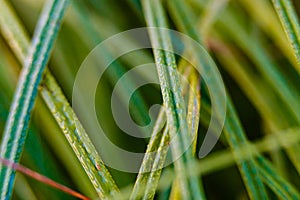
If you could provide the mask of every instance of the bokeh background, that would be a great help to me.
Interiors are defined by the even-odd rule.
[[[269,0],[224,0],[220,1],[204,0],[188,0],[184,2],[192,9],[196,25],[208,26],[204,31],[200,28],[207,49],[219,68],[228,91],[236,108],[242,124],[248,137],[252,141],[257,142],[277,131],[297,126],[297,122],[289,108],[288,100],[281,98],[280,93],[284,88],[276,87],[276,80],[271,81],[266,73],[262,73],[262,69],[266,66],[276,69],[289,84],[288,88],[300,98],[300,83],[299,74],[295,68],[296,62],[276,14]],[[96,45],[110,36],[129,29],[146,26],[140,2],[136,0],[72,0],[67,12],[48,66],[71,104],[74,79],[78,69],[85,58]],[[89,196],[96,196],[82,168],[43,101],[39,98],[35,104],[31,125],[21,163],[26,166]],[[129,136],[118,128],[113,118],[110,107],[111,94],[118,77],[135,66],[153,61],[152,50],[146,49],[133,52],[119,58],[111,65],[99,83],[95,100],[98,119],[110,139],[118,146],[131,152],[145,152],[148,140],[140,139]],[[208,199],[248,199],[247,194],[237,167],[234,163],[229,166],[220,166],[202,175],[205,193]],[[2,133],[9,110],[21,65],[3,37],[0,36],[0,132]],[[72,199],[74,198],[18,173],[13,199]],[[44,0],[11,0],[10,3],[31,37],[32,37]],[[283,176],[300,189],[300,177],[294,165],[288,157],[285,151],[280,149],[265,152],[266,156],[273,162]],[[162,104],[162,99],[159,86],[150,84],[142,87],[133,95],[132,100],[137,95],[141,95],[145,101],[148,108],[157,103]],[[122,188],[134,183],[137,174],[121,172],[110,168],[112,175],[115,179],[118,186]],[[100,149],[98,145],[100,139],[95,131],[94,126],[88,123],[89,113],[78,113],[80,119],[88,131],[96,148]],[[201,109],[199,135],[197,148],[199,149],[207,127],[207,120],[210,116]],[[147,115],[144,119],[140,120],[135,105],[130,104],[131,116],[137,124],[144,125],[148,124],[150,119]],[[174,17],[167,4],[172,3],[164,0],[164,5],[168,15],[170,28],[180,31]],[[159,190],[155,198],[160,199],[166,199],[171,191],[168,189]],[[220,141],[209,155],[229,149]],[[299,16],[300,2],[295,0],[294,4]],[[118,74],[112,76],[119,65],[123,68]],[[269,190],[272,198],[276,199],[275,195]],[[104,152],[114,157],[113,152]],[[120,48],[128,43],[120,43]]]

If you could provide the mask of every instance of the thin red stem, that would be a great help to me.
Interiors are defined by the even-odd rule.
[[[19,164],[15,163],[12,162],[6,159],[0,158],[0,162],[4,165],[13,169],[24,174],[45,184],[62,191],[73,196],[83,200],[89,200],[91,199],[87,197],[65,186],[50,179],[49,178],[34,171]]]

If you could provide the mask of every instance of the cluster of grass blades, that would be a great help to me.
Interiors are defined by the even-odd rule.
[[[290,0],[129,0],[120,2],[116,0],[89,0],[85,1],[67,0],[0,0],[0,130],[2,134],[0,150],[0,200],[23,199],[189,199],[300,199],[300,79],[300,30],[298,2]],[[113,168],[106,159],[120,160],[121,165],[132,164],[116,152],[102,147],[102,138],[98,132],[98,125],[92,121],[83,97],[80,108],[74,111],[71,105],[73,84],[80,65],[96,45],[113,35],[136,27],[148,27],[149,44],[154,48],[133,51],[116,59],[107,69],[99,83],[95,97],[95,111],[107,137],[117,146],[129,152],[145,153],[135,174]],[[126,79],[118,96],[123,104],[129,108],[132,119],[139,125],[149,124],[149,106],[158,102],[163,105],[156,117],[151,133],[143,132],[151,138],[136,138],[129,136],[118,126],[111,112],[111,94],[119,79],[135,66],[155,62],[156,72],[152,74],[137,72],[136,76],[152,81],[154,75],[159,77],[159,87],[150,84],[141,87],[131,95],[130,105],[126,105],[126,98],[134,87],[136,80],[131,77]],[[128,46],[135,50],[141,38],[128,38],[110,48],[103,48],[97,62],[99,68]],[[197,48],[184,40],[178,41],[165,28],[171,28],[184,34],[203,47],[202,51],[210,53],[197,53]],[[222,124],[222,116],[212,119],[214,113],[221,114],[224,110],[225,119],[221,135],[210,125],[211,121]],[[212,151],[206,153],[201,145],[214,137],[219,137]],[[180,47],[183,57],[176,55],[171,50]],[[211,127],[214,136],[206,137],[205,133]],[[176,158],[170,165],[165,165],[171,157]],[[220,79],[219,70],[225,83]],[[197,65],[202,73],[197,72]]]

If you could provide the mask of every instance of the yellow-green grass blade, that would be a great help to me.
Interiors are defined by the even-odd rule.
[[[293,48],[295,57],[296,57],[298,64],[298,71],[300,68],[300,26],[299,19],[297,15],[296,11],[293,5],[293,1],[289,0],[272,0],[274,6],[276,10],[282,25],[289,40],[290,44]]]
[[[174,142],[174,146],[171,146],[173,156],[178,157],[181,153],[184,147],[188,145],[189,137],[188,128],[186,118],[186,111],[183,98],[181,94],[182,90],[179,79],[174,55],[170,52],[164,51],[160,49],[172,49],[169,36],[165,33],[158,29],[151,29],[149,32],[152,45],[157,49],[153,49],[155,59],[159,76],[163,98],[166,112],[168,128],[169,129],[170,137],[173,138],[178,135],[180,139]],[[187,151],[174,163],[178,178],[180,181],[180,187],[184,198],[188,199],[193,198],[199,199],[201,195],[200,189],[197,177],[192,177],[187,180],[187,171],[192,160],[192,154],[191,149],[187,149]],[[160,1],[153,0],[155,1],[142,1],[142,4],[145,16],[148,26],[155,27],[166,28],[167,26],[163,9]]]
[[[287,57],[292,64],[293,64],[294,68],[300,72],[300,68],[297,65],[297,61],[294,55],[292,47],[291,47],[287,41],[287,39],[284,34],[284,32],[278,20],[275,12],[272,7],[272,4],[267,1],[255,0],[239,0],[240,4],[246,9],[251,17],[259,26],[274,42],[281,50],[283,54]]]
[[[60,127],[64,133],[75,153],[85,170],[99,196],[108,196],[113,194],[118,191],[117,187],[108,171],[101,160],[98,154],[83,128],[55,80],[52,76],[49,71],[46,70],[45,76],[42,82],[42,86],[39,88],[42,96]],[[13,41],[13,49],[20,60],[24,59],[26,50],[29,44],[28,37],[18,20],[9,6],[5,1],[2,1],[1,9],[5,10],[5,15],[1,15],[1,29],[4,30],[3,34],[8,41]],[[10,19],[10,24],[6,23],[7,18]],[[102,180],[105,180],[105,184]]]
[[[232,50],[220,41],[213,38],[210,43],[212,48],[222,62],[225,69],[236,81],[240,86],[250,100],[260,113],[262,117],[269,126],[276,132],[284,128],[291,126],[291,123],[289,123],[289,116],[282,109],[282,105],[274,100],[271,89],[266,88],[266,83],[260,78],[252,73],[249,66],[247,66],[246,62],[238,56],[237,52],[233,53]],[[299,173],[300,171],[300,158],[298,153],[299,151],[299,145],[295,145],[285,149],[292,162],[296,168]],[[286,116],[283,118],[278,116]],[[264,96],[260,95],[264,93]]]
[[[32,47],[24,64],[24,68],[20,76],[17,88],[6,125],[1,146],[1,157],[11,160],[14,162],[18,162],[22,153],[27,133],[27,129],[29,125],[30,115],[37,92],[38,86],[42,78],[42,74],[48,61],[52,47],[58,31],[59,25],[61,21],[68,2],[63,0],[51,1],[47,3],[42,13],[41,19],[37,28],[36,34],[33,40]],[[1,190],[1,199],[10,199],[12,193],[13,185],[15,177],[15,173],[12,169],[6,168],[1,165],[0,168],[0,182],[3,183],[0,188]]]
[[[237,160],[242,176],[251,199],[263,199],[267,198],[267,195],[263,185],[262,181],[258,175],[257,168],[254,163],[254,159],[250,159],[247,161],[241,161]],[[231,102],[230,97],[227,97],[227,111],[226,120],[224,125],[224,129],[226,129],[225,135],[231,148],[233,149],[237,148],[240,144],[244,144],[248,142],[247,141],[244,131],[240,123],[235,110]],[[195,26],[192,25],[196,22],[190,21],[191,17],[185,17],[192,13],[187,6],[180,1],[175,0],[173,4],[170,4],[170,7],[173,14],[175,17],[175,13],[180,14],[174,19],[178,21],[178,26],[187,34],[197,40],[197,42],[202,43],[200,39],[201,37],[197,30]],[[204,67],[210,67],[203,63],[203,58],[197,58],[198,62]]]

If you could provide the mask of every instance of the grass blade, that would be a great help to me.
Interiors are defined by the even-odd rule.
[[[226,30],[232,38],[252,59],[257,64],[258,68],[261,73],[273,88],[276,93],[280,96],[282,100],[287,106],[292,115],[289,115],[289,112],[281,112],[282,106],[280,103],[275,116],[271,113],[271,117],[274,121],[274,117],[277,116],[279,112],[286,116],[283,120],[279,118],[279,122],[272,123],[276,128],[280,124],[284,124],[284,121],[288,121],[288,119],[294,119],[299,122],[300,117],[298,112],[296,111],[299,106],[299,94],[296,88],[291,85],[289,81],[282,74],[278,69],[278,67],[267,52],[263,46],[262,42],[258,40],[246,32],[245,27],[242,27],[240,23],[238,23],[237,19],[238,17],[234,16],[233,12],[229,12],[232,10],[227,10],[220,19],[219,22],[222,31]],[[297,156],[297,151],[293,151],[290,149],[299,149],[299,145],[295,145],[295,146],[287,149],[288,155],[298,171],[299,171],[299,156]],[[272,102],[268,102],[266,108],[271,107],[268,109],[274,112],[274,99]],[[267,111],[260,106],[259,110],[263,110],[265,115]],[[199,1],[197,1],[200,7],[205,6]],[[258,89],[261,87],[256,85],[255,84],[254,89]],[[242,82],[242,87],[248,82]],[[265,94],[271,94],[267,90]],[[233,66],[229,66],[231,71]],[[252,98],[253,98],[254,93],[251,93]],[[257,98],[255,101],[259,100],[261,98]],[[248,78],[251,74],[248,73]],[[263,94],[262,91],[259,95]],[[252,82],[255,82],[255,78]],[[261,99],[264,101],[267,99]],[[261,100],[260,105],[263,102]],[[247,89],[249,89],[249,85]]]
[[[21,26],[17,18],[18,17],[14,14],[10,5],[7,1],[4,0],[0,2],[1,4],[0,9],[1,13],[2,13],[0,18],[1,28],[2,35],[3,35],[9,45],[13,50],[16,56],[22,63],[25,59],[30,42],[27,35],[25,31],[26,30],[19,27]]]
[[[251,143],[247,142],[242,144],[242,143],[233,150],[233,156],[236,160],[243,161],[246,163],[252,160],[256,166],[257,171],[264,182],[268,186],[282,199],[299,199],[299,192],[286,180],[279,175],[279,173],[259,152],[269,150],[275,149],[282,145],[282,147],[287,148],[293,147],[299,141],[299,137],[296,133],[300,130],[296,129],[290,129],[285,132],[290,135],[290,137],[282,136],[278,133],[275,133],[275,138],[270,136],[267,138],[256,143],[255,146]],[[230,131],[225,122],[225,127],[224,131],[226,135],[231,134],[226,131]],[[226,161],[220,157],[221,160],[228,162],[228,157]],[[257,188],[258,191],[261,188]]]
[[[249,195],[251,199],[267,199],[267,195],[263,184],[261,179],[258,175],[258,170],[254,163],[254,159],[253,158],[246,161],[239,160],[238,165],[240,169],[245,185],[248,191]],[[234,110],[231,103],[228,103],[228,108],[227,119],[225,123],[225,135],[228,140],[229,144],[233,150],[239,146],[239,145],[248,143],[245,134]],[[238,161],[238,157],[237,155],[237,159]]]
[[[259,171],[262,178],[263,176],[264,181],[273,191],[280,199],[291,199],[295,200],[300,199],[300,195],[298,191],[291,185],[290,185],[288,181],[284,180],[281,176],[278,176],[279,172],[276,171],[267,160],[262,157],[258,157],[257,161],[260,167],[259,166]]]
[[[258,154],[266,153],[286,147],[292,146],[300,141],[300,136],[299,134],[300,128],[298,127],[283,130],[277,133],[271,133],[266,136],[260,140],[253,143],[244,144],[233,150],[225,150],[212,153],[208,156],[202,159],[193,165],[193,169],[189,175],[190,176],[208,175],[224,169],[236,164],[236,157],[233,152],[234,150],[238,153],[240,160],[247,160],[254,156],[260,155]],[[172,183],[176,177],[173,174],[171,169],[166,169],[160,180],[157,190],[162,190],[168,188]],[[130,194],[131,186],[121,189],[121,193],[126,199]],[[280,185],[284,186],[279,190],[284,190],[285,185],[289,185],[293,188],[288,182],[289,181],[279,178],[283,181]],[[261,165],[259,171],[265,170],[266,172],[265,176],[271,176],[270,171],[266,170],[265,166]],[[270,162],[266,167],[274,169],[274,168]],[[202,107],[204,106],[203,101],[201,102]],[[259,158],[265,160],[262,156]],[[257,161],[255,161],[255,162],[257,166]],[[295,191],[297,189],[291,189]]]
[[[177,133],[181,140],[175,142],[174,146],[171,146],[172,152],[175,157],[180,155],[184,147],[188,145],[188,140],[189,136],[184,101],[181,93],[182,91],[179,79],[174,55],[169,52],[165,52],[158,49],[172,49],[169,36],[166,34],[156,29],[153,29],[149,31],[151,43],[156,49],[153,50],[159,76],[166,113],[169,132],[171,138],[175,137]],[[180,184],[180,188],[184,199],[194,198],[199,199],[201,195],[200,189],[197,177],[187,179],[187,170],[192,157],[191,149],[187,149],[189,150],[183,154],[183,159],[182,157],[175,161],[175,167]],[[159,1],[155,0],[153,1],[142,1],[145,17],[149,27],[166,27],[166,23],[164,13]],[[196,191],[192,189],[196,187]],[[186,159],[186,162],[183,160]]]
[[[82,191],[89,196],[96,196],[96,193],[89,180],[69,145],[66,141],[60,130],[46,106],[38,96],[36,104],[35,115],[32,120],[32,126],[29,128],[25,146],[22,156],[23,163],[25,163],[32,168],[39,171],[55,180],[66,183],[72,181],[79,185]],[[0,67],[0,80],[4,80],[7,80],[5,85],[2,85],[0,81],[1,87],[1,91],[5,92],[6,97],[1,94],[0,111],[0,127],[2,131],[7,117],[10,104],[14,91],[13,91],[17,83],[18,74],[17,73],[20,69],[20,65],[14,60],[10,60],[10,54],[6,55],[0,45],[0,58],[1,62]],[[71,179],[67,180],[65,176],[69,174],[57,171],[58,167],[54,159],[51,151],[43,145],[41,138],[45,139],[52,148],[54,154],[58,155],[58,158],[67,170],[74,173],[69,175]],[[54,199],[61,198],[65,199],[66,195],[60,192],[55,191],[52,194],[49,189],[39,185],[33,187],[40,192],[36,196],[47,195],[47,197]],[[20,184],[18,185],[18,179],[17,177],[15,187],[19,188],[18,191],[20,191]],[[1,4],[5,1],[0,2],[0,7],[5,9],[6,7]],[[42,134],[39,133],[39,126],[43,129]],[[2,111],[2,106],[5,107],[5,112]],[[8,46],[5,50],[8,51]],[[41,118],[38,116],[44,116]]]
[[[251,71],[249,66],[247,66],[243,60],[238,56],[236,52],[233,53],[231,49],[221,42],[215,40],[210,42],[211,46],[215,51],[217,55],[222,62],[224,67],[228,72],[237,82],[245,93],[255,106],[260,113],[265,122],[271,126],[275,133],[279,130],[286,128],[287,126],[291,126],[289,122],[289,117],[286,113],[281,111],[282,105],[271,100],[270,97],[272,92],[272,88],[265,88],[260,86],[264,85],[268,85],[264,81],[255,76]],[[291,147],[285,148],[289,157],[293,163],[299,173],[300,158],[298,152],[299,146],[297,144]],[[259,87],[253,83],[259,83]],[[280,116],[284,116],[284,118],[278,117]],[[263,96],[260,94],[266,94]]]
[[[284,55],[286,56],[293,65],[295,69],[299,72],[300,68],[298,67],[297,66],[297,61],[294,55],[292,47],[288,43],[283,30],[276,15],[276,13],[269,2],[265,1],[257,0],[240,0],[240,4],[246,9],[253,19],[260,27],[274,42],[281,50]]]
[[[220,18],[220,24],[222,29],[226,30],[230,33],[232,37],[237,43],[256,63],[258,68],[261,73],[268,81],[273,87],[273,88],[286,104],[290,109],[290,110],[294,115],[296,119],[300,122],[300,114],[296,110],[300,109],[299,98],[299,94],[297,90],[294,86],[289,83],[287,79],[283,76],[278,69],[278,66],[274,62],[271,57],[267,54],[260,41],[255,40],[253,37],[249,36],[246,32],[237,22],[235,17],[228,12],[224,12],[223,18]],[[229,26],[228,23],[232,24],[232,26]]]
[[[142,197],[142,199],[153,199],[158,183],[162,169],[167,153],[168,148],[167,147],[170,140],[167,126],[161,133],[159,131],[163,128],[166,116],[164,110],[161,110],[160,112],[149,143],[147,148],[146,155],[143,160],[142,165],[133,189],[130,199],[138,199]],[[189,102],[187,120],[188,120],[189,130],[193,138],[192,150],[194,155],[195,151],[196,143],[199,120],[200,100],[199,80],[195,74],[191,74],[191,87],[189,95]],[[186,68],[183,76],[187,79],[190,73],[190,68]],[[187,88],[187,81],[182,81],[183,87],[183,94],[184,96]],[[180,65],[179,70],[181,70],[183,65]],[[154,154],[148,154],[151,152],[157,152]]]
[[[274,6],[276,10],[280,20],[288,38],[291,45],[293,47],[294,53],[298,63],[298,70],[300,67],[300,25],[299,20],[292,2],[291,0],[272,0]]]
[[[73,6],[76,12],[75,16],[78,18],[78,23],[76,23],[76,27],[80,23],[82,27],[84,27],[85,32],[83,37],[84,37],[89,47],[93,47],[103,40],[94,28],[94,24],[86,21],[85,19],[89,17],[88,12],[82,4],[82,2],[73,2]],[[133,105],[132,109],[138,111],[134,117],[138,123],[144,123],[148,120],[147,110],[147,106],[145,101],[139,92],[136,92],[136,96],[132,99]],[[113,63],[111,72],[107,74],[109,74],[109,80],[113,83],[118,81],[122,76],[122,75],[126,73],[126,68],[119,62],[117,61]],[[134,91],[134,81],[129,79],[128,81],[126,78],[124,84],[121,84],[122,88],[118,94],[122,101],[126,99],[126,95],[130,93],[130,91]],[[110,60],[114,56],[110,54],[108,49],[102,50],[102,52],[98,61],[100,63],[104,60]],[[142,128],[142,133],[145,137],[148,134]],[[125,105],[126,105],[126,102],[121,102]]]
[[[287,146],[291,146],[300,140],[299,134],[299,128],[284,130],[281,134],[275,134],[280,137],[276,138],[268,136],[262,140],[257,142],[252,146],[253,144],[248,143],[229,151],[227,150],[220,152],[214,153],[210,156],[200,161],[193,166],[194,170],[188,176],[196,176],[200,174],[209,174],[217,170],[221,170],[232,165],[236,163],[237,156],[239,157],[238,161],[243,161],[245,162],[255,156],[259,158],[254,162],[257,167],[259,175],[262,179],[279,197],[283,197],[287,196],[292,197],[299,197],[299,192],[286,180],[279,176],[277,170],[263,157],[258,154]],[[175,177],[174,176],[170,169],[162,176],[160,184],[159,189],[167,188],[171,184]],[[286,135],[290,136],[289,138],[281,135]]]
[[[161,141],[169,141],[169,137],[167,133],[168,131],[167,125],[165,124],[166,120],[166,114],[164,109],[161,109],[159,113],[154,127],[151,136],[150,140],[147,147],[146,154],[144,158],[137,177],[133,190],[129,199],[149,198],[154,196],[155,190],[157,187],[158,181],[160,177],[161,168],[153,168],[154,161],[161,162],[165,160],[166,155],[166,151],[162,151],[162,149],[166,148],[166,143]],[[150,181],[150,177],[153,177],[152,173],[156,174],[155,178]],[[147,188],[154,188],[152,189],[147,189],[148,192],[145,192]],[[183,86],[183,90],[187,87]],[[150,152],[157,152],[154,154]]]
[[[29,128],[27,135],[26,142],[22,155],[22,162],[25,163],[32,168],[39,171],[53,179],[66,183],[70,181],[64,176],[66,175],[57,171],[58,167],[53,157],[48,148],[45,148],[41,139],[38,126],[40,125],[41,121],[33,117],[32,122]],[[1,132],[3,131],[5,122],[7,118],[10,104],[14,91],[17,81],[17,76],[16,71],[18,64],[9,59],[12,55],[7,52],[9,49],[4,47],[0,44],[0,86],[1,94],[5,93],[5,97],[1,95],[0,100],[0,128]],[[19,194],[25,191],[28,191],[28,195],[25,199],[37,199],[32,195],[31,188],[21,175],[17,175],[15,183],[15,193]],[[67,195],[57,191],[52,191],[45,187],[38,185],[34,189],[44,194],[53,199],[58,198],[63,198]],[[49,132],[46,134],[53,134],[53,132]],[[5,108],[5,112],[3,112],[2,108]],[[1,83],[5,80],[5,84]],[[40,106],[37,102],[37,106],[40,107]],[[51,123],[52,125],[57,125],[52,123]],[[22,188],[22,183],[24,185]],[[50,123],[48,120],[47,123]],[[10,67],[15,66],[17,67]]]
[[[193,73],[195,71],[193,71],[191,75],[190,78],[190,88],[191,86],[189,93],[188,109],[187,120],[188,122],[189,132],[191,135],[193,139],[192,149],[192,153],[195,154],[196,152],[197,137],[199,124],[200,112],[200,104],[201,106],[200,97],[200,78],[195,74],[197,73]]]
[[[187,123],[188,121],[189,133],[190,133],[192,138],[193,138],[193,142],[191,146],[193,155],[195,155],[196,151],[197,139],[199,122],[200,114],[200,79],[193,69],[191,70],[193,70],[190,76],[190,87],[188,104]],[[173,184],[170,196],[170,199],[180,199],[181,195],[180,193],[178,179],[176,179]],[[200,190],[201,188],[202,199],[206,199],[205,197],[203,188],[201,183],[199,180]]]
[[[119,191],[115,183],[96,150],[82,126],[76,116],[74,112],[68,103],[61,90],[57,85],[52,77],[48,74],[46,74],[42,82],[41,89],[41,93],[51,113],[55,114],[55,118],[57,122],[61,128],[73,150],[78,158],[92,183],[99,196],[104,199],[109,196],[113,196]]]
[[[251,199],[266,199],[267,197],[266,191],[264,190],[264,186],[257,172],[257,168],[254,163],[254,159],[250,159],[247,161],[238,161],[238,163],[242,176]],[[227,102],[227,111],[226,120],[224,125],[225,133],[226,137],[231,148],[233,149],[237,148],[240,144],[244,144],[248,142],[241,126],[234,108],[231,102],[230,97],[228,97]],[[197,39],[197,42],[202,43],[201,38],[193,25],[193,22],[188,20],[184,21],[183,20],[190,12],[188,7],[182,2],[178,0],[173,2],[170,6],[174,14],[176,13],[181,15],[181,17],[177,17],[178,23],[179,25],[185,33],[194,38]],[[211,67],[206,64],[208,63],[203,63],[204,59],[196,57],[200,64],[201,63],[202,67]]]
[[[292,128],[294,129],[289,129],[281,131],[275,134],[276,133],[269,134],[260,140],[252,143],[253,147],[257,152],[252,152],[253,154],[258,153],[263,154],[261,153],[266,153],[283,148],[289,147],[295,144],[300,141],[299,128]],[[235,158],[232,151],[226,150],[217,152],[211,154],[212,155],[198,162],[199,167],[195,167],[198,169],[197,175],[199,173],[207,175],[219,170],[223,169],[226,165],[228,167],[235,164]],[[240,159],[248,160],[250,153],[246,154],[242,154]],[[247,152],[247,146],[242,146],[236,151]]]
[[[286,79],[278,69],[279,68],[269,54],[268,54],[261,41],[256,38],[252,36],[247,32],[245,27],[241,25],[237,19],[243,16],[236,14],[235,15],[233,10],[227,9],[222,13],[222,17],[220,17],[217,24],[220,31],[224,35],[228,35],[254,62],[260,72],[265,78],[273,87],[276,92],[282,99],[290,109],[295,118],[300,122],[300,114],[296,110],[300,110],[299,97],[299,93],[297,89]],[[196,5],[203,9],[204,3],[198,0],[197,0]]]
[[[159,179],[161,175],[162,169],[167,155],[168,149],[168,145],[170,141],[170,138],[168,128],[166,127],[162,134],[162,137],[159,144],[156,155],[153,161],[153,165],[146,184],[145,191],[143,197],[144,200],[149,199],[153,199],[158,185]]]
[[[226,11],[220,19],[222,30],[227,29],[233,37],[245,52],[254,60],[256,60],[258,66],[265,78],[274,77],[268,81],[273,87],[274,90],[281,96],[283,100],[293,113],[295,113],[294,117],[299,121],[299,113],[296,112],[294,106],[299,106],[298,101],[297,92],[281,74],[271,57],[267,54],[260,41],[253,43],[253,37],[249,36],[237,21],[231,12]],[[229,56],[222,60],[225,65],[224,66],[228,65],[229,73],[234,74],[233,77],[237,77],[237,79],[244,78],[240,82],[240,84],[248,96],[254,103],[261,112],[268,124],[272,127],[278,127],[272,131],[276,132],[290,124],[288,121],[291,117],[288,112],[282,112],[282,105],[274,103],[274,99],[267,100],[269,95],[275,95],[270,93],[270,91],[263,88],[259,85],[268,85],[263,80],[259,80],[250,74],[248,69],[247,75],[239,73],[239,76],[237,73],[246,68],[246,66],[240,67],[242,70],[235,70],[231,69],[237,64],[230,61]],[[300,145],[296,145],[286,149],[288,155],[298,171],[299,171],[299,157],[297,153]],[[280,115],[278,114],[287,116],[283,119],[275,120],[276,116]],[[274,34],[273,38],[280,38],[278,34]],[[226,53],[225,49],[221,47],[222,54]],[[276,114],[275,113],[274,106],[278,107]],[[204,6],[199,0],[198,5]],[[241,1],[249,5],[248,1]],[[260,90],[261,92],[257,94],[258,92],[253,90]],[[264,24],[268,24],[264,18]],[[257,81],[263,82],[257,85]],[[245,79],[249,79],[249,77],[252,77],[250,81]],[[291,104],[290,101],[292,101],[296,104]],[[272,120],[278,121],[275,124]],[[282,87],[277,87],[279,83]],[[260,94],[265,94],[264,98]],[[269,28],[274,26],[268,25]],[[276,29],[274,27],[270,30]],[[231,63],[227,64],[229,60]],[[254,86],[249,86],[250,84]],[[261,91],[265,90],[265,92]]]
[[[55,119],[64,133],[68,141],[87,174],[95,189],[100,197],[108,196],[112,195],[118,191],[118,189],[114,181],[102,161],[84,129],[78,120],[77,117],[66,99],[57,83],[48,70],[46,70],[44,78],[41,83],[40,92],[43,98]],[[9,6],[5,1],[1,1],[0,6],[7,13],[0,17],[1,26],[8,41],[13,41],[14,46],[11,46],[21,62],[25,57],[25,53],[29,46],[28,37]],[[6,18],[10,19],[10,23],[6,25]],[[105,183],[101,181],[105,179]]]
[[[156,156],[158,156],[162,158],[159,151],[158,151],[162,138],[165,134],[161,132],[163,128],[166,129],[162,132],[165,132],[167,128],[164,128],[166,115],[163,109],[160,110],[160,111],[154,127],[153,130],[152,136],[147,147],[146,153],[141,166],[133,189],[131,194],[130,199],[139,199],[144,196],[149,198],[154,195],[145,193],[146,188],[147,186],[146,185],[149,179],[151,173],[154,173],[151,169]],[[154,155],[153,152],[157,152]],[[156,169],[159,170],[161,169]]]
[[[46,5],[39,25],[33,42],[31,51],[27,59],[24,64],[24,69],[22,72],[17,88],[5,130],[1,146],[1,157],[17,162],[18,162],[23,149],[24,144],[29,123],[30,115],[37,92],[38,86],[41,80],[43,72],[47,63],[58,29],[68,1],[62,0],[53,1]],[[9,199],[12,193],[12,188],[16,174],[10,169],[5,168],[1,164],[0,173],[0,182],[4,183],[1,187],[1,199]]]

